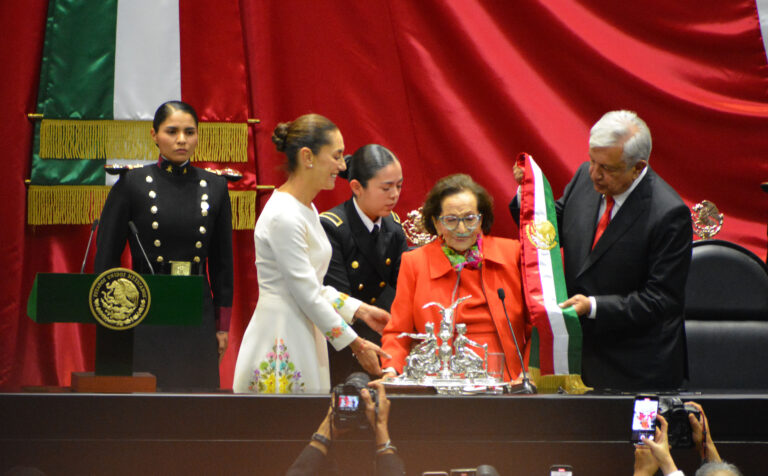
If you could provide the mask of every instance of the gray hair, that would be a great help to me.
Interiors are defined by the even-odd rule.
[[[602,116],[593,126],[590,131],[589,148],[597,148],[622,146],[622,159],[628,167],[634,166],[640,160],[649,161],[652,145],[651,133],[647,125],[635,112],[626,110],[619,110],[609,112]]]
[[[743,476],[740,470],[734,465],[723,461],[724,462],[709,462],[704,464],[696,471],[695,476],[709,476],[714,475],[721,471],[727,472],[726,474],[734,476]]]

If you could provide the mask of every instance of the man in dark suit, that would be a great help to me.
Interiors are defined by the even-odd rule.
[[[687,374],[687,358],[683,318],[684,290],[691,257],[692,230],[690,212],[677,193],[648,166],[651,149],[651,136],[648,127],[634,112],[614,111],[605,114],[591,129],[589,145],[590,161],[581,165],[556,206],[569,298],[560,307],[572,306],[580,317],[583,333],[582,377],[587,385],[602,389],[633,390],[658,390],[679,388]],[[516,196],[510,204],[510,211],[517,221],[519,215],[519,202]],[[516,169],[516,178],[520,180],[522,172]]]

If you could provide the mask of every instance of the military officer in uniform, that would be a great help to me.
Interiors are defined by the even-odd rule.
[[[142,274],[151,274],[150,265],[156,274],[204,276],[203,321],[200,326],[137,326],[134,336],[134,370],[152,372],[157,378],[158,387],[163,390],[213,390],[219,387],[218,357],[226,349],[233,291],[233,264],[231,210],[226,178],[191,166],[190,161],[197,144],[197,115],[192,107],[180,101],[169,101],[160,106],[155,114],[151,134],[159,149],[159,162],[124,173],[110,191],[101,215],[95,262],[96,272],[120,266],[122,254],[127,240],[130,247],[133,269]],[[137,234],[131,232],[131,222],[136,226]],[[145,258],[137,239],[147,253]]]
[[[381,145],[370,144],[360,148],[352,155],[347,157],[347,170],[339,174],[348,179],[353,193],[353,197],[332,209],[321,214],[321,221],[333,249],[331,261],[323,283],[365,302],[389,311],[394,298],[401,254],[408,248],[398,215],[393,210],[399,198],[403,181],[401,165],[393,153]],[[332,386],[344,381],[350,373],[362,370],[348,348],[337,352],[329,352],[331,379]],[[360,320],[352,325],[358,335],[377,344],[381,343],[381,336]]]

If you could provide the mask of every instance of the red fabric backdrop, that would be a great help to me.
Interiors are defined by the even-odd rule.
[[[505,236],[518,235],[505,207],[514,192],[511,165],[518,152],[528,151],[537,159],[558,197],[576,167],[586,159],[588,129],[607,109],[631,108],[647,121],[655,138],[651,164],[690,204],[709,198],[727,215],[721,238],[736,242],[765,257],[768,198],[758,187],[768,176],[768,68],[754,0],[695,0],[634,4],[609,0],[541,2],[462,2],[391,0],[310,2],[302,0],[230,0],[240,8],[252,113],[263,122],[252,131],[256,165],[253,175],[261,184],[279,184],[283,178],[270,137],[274,124],[310,111],[325,114],[340,126],[349,152],[371,141],[386,145],[396,153],[404,166],[405,186],[397,211],[402,215],[418,206],[435,179],[450,173],[469,172],[496,198],[494,233]],[[0,54],[7,71],[0,77],[0,139],[5,155],[6,186],[2,187],[0,268],[5,275],[0,306],[0,388],[11,391],[25,385],[68,385],[70,372],[91,367],[94,331],[86,325],[36,325],[25,316],[26,300],[35,272],[78,272],[89,228],[25,225],[25,194],[32,130],[24,115],[34,107],[46,5],[37,2],[1,2],[0,23],[5,38]],[[236,285],[230,348],[222,364],[222,385],[229,388],[239,342],[258,298],[251,232],[235,232]],[[348,186],[340,180],[335,191],[321,194],[315,202],[321,211],[349,197]],[[194,8],[192,0],[182,7]]]

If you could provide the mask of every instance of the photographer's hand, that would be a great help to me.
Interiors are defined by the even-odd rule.
[[[668,424],[665,418],[661,415],[657,415],[657,421],[659,424],[656,429],[655,436],[655,441],[647,438],[644,436],[641,437],[643,444],[647,446],[658,463],[659,467],[664,475],[668,475],[678,470],[670,453],[670,448],[668,442]]]
[[[637,444],[639,445],[635,445],[635,456],[633,476],[654,476],[659,468],[657,461],[647,446]]]
[[[316,431],[316,433],[324,437],[329,440],[332,440],[332,414],[333,402],[327,412],[326,416]],[[310,441],[309,445],[319,450],[323,455],[327,455],[329,448],[324,444],[314,439]]]
[[[722,460],[717,450],[711,437],[711,433],[708,420],[701,405],[692,401],[688,401],[684,405],[690,405],[697,409],[700,413],[700,418],[697,419],[695,415],[689,414],[688,416],[692,431],[692,437],[695,445],[703,461],[712,462],[721,462]]]
[[[358,336],[350,345],[353,354],[365,371],[374,376],[379,377],[383,374],[382,373],[379,361],[379,356],[386,358],[391,358],[391,356],[385,352],[377,345]]]
[[[369,386],[375,389],[378,395],[378,411],[369,391],[366,389],[361,390],[361,396],[366,405],[365,409],[366,415],[371,427],[374,431],[376,444],[379,447],[385,445],[390,439],[388,428],[388,419],[390,407],[390,402],[386,395],[384,385],[379,381],[369,383]],[[383,453],[392,452],[394,450],[388,450]]]

